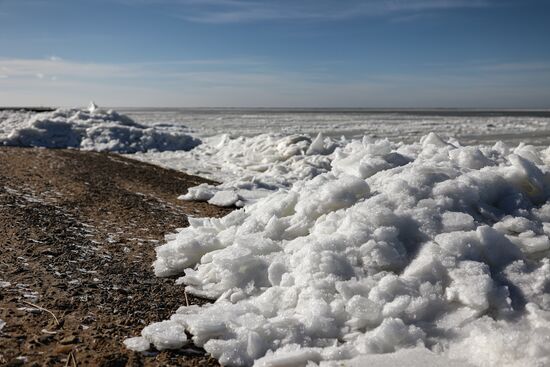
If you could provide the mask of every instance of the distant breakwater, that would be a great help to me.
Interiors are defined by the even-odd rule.
[[[19,111],[38,112],[36,113],[45,112],[50,112],[55,110],[57,108],[49,107],[0,107],[0,111]]]

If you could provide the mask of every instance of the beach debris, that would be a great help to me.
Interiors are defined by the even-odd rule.
[[[38,310],[47,312],[49,314],[53,317],[54,320],[56,325],[60,325],[60,323],[58,319],[53,312],[47,309],[40,306],[27,301],[22,300],[20,302],[28,305]]]

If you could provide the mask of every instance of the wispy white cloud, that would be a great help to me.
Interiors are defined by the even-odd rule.
[[[313,68],[309,71],[282,71],[263,63],[255,67],[228,68],[224,60],[208,60],[200,67],[200,60],[187,60],[151,63],[106,64],[78,62],[68,60],[0,59],[0,87],[0,100],[3,104],[24,105],[81,105],[93,98],[103,105],[117,106],[258,106],[271,107],[280,106],[297,107],[301,106],[324,107],[401,107],[405,106],[428,107],[458,106],[467,107],[547,107],[550,96],[550,70],[545,63],[484,63],[485,70],[480,69],[479,64],[466,69],[427,68],[424,72],[401,74],[372,74],[364,73],[351,80],[332,78],[326,70]],[[474,66],[479,73],[472,73]],[[254,61],[242,60],[243,63]],[[38,74],[44,75],[39,80]]]
[[[480,70],[498,72],[527,72],[531,71],[535,72],[542,71],[550,71],[550,63],[546,62],[510,62],[508,63],[492,63],[482,64],[477,66]]]
[[[294,1],[284,0],[274,1],[236,0],[138,0],[130,3],[135,4],[149,4],[171,6],[173,15],[189,21],[207,23],[229,23],[282,20],[306,20],[333,21],[366,16],[388,16],[411,20],[413,15],[419,13],[465,8],[481,8],[496,5],[494,0],[352,0],[347,1],[313,0]],[[130,0],[118,0],[128,3]]]
[[[425,67],[437,73],[451,75],[469,75],[477,77],[480,75],[517,75],[528,76],[533,74],[546,75],[550,74],[550,62],[544,61],[509,61],[487,60],[469,60],[458,62],[436,63],[424,64]]]
[[[137,80],[146,78],[158,80],[170,80],[193,77],[197,79],[200,75],[211,74],[220,69],[229,71],[233,69],[247,69],[251,75],[256,69],[261,68],[266,62],[250,59],[213,59],[179,60],[111,64],[107,63],[95,63],[66,60],[53,56],[43,59],[0,58],[0,74],[12,78],[21,79],[30,78],[47,79],[53,77],[67,79],[94,80],[99,79],[116,79]],[[237,76],[239,71],[230,73]]]
[[[23,79],[28,77],[43,79],[47,76],[54,76],[62,75],[66,77],[85,78],[123,76],[135,76],[129,69],[123,66],[107,64],[85,63],[62,60],[58,58],[38,59],[14,59],[0,58],[0,69],[4,75],[13,78]]]

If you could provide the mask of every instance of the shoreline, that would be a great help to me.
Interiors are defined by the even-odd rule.
[[[0,344],[7,346],[0,351],[0,365],[58,365],[73,357],[78,365],[122,366],[127,365],[218,365],[199,348],[190,347],[183,351],[156,352],[146,355],[127,350],[122,343],[125,338],[138,335],[147,323],[164,320],[185,302],[184,286],[176,286],[173,278],[156,278],[150,266],[155,257],[155,247],[162,242],[166,234],[188,225],[187,216],[223,216],[232,210],[201,203],[176,200],[188,188],[208,180],[134,160],[115,154],[58,149],[0,147],[0,250],[3,255],[0,264],[0,317],[6,324],[0,332]],[[207,301],[188,295],[191,304],[201,304]]]

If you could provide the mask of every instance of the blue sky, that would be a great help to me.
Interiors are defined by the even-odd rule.
[[[0,0],[0,105],[83,105],[92,99],[104,106],[351,107],[451,107],[550,108],[550,1],[538,0],[293,0],[49,0]]]

